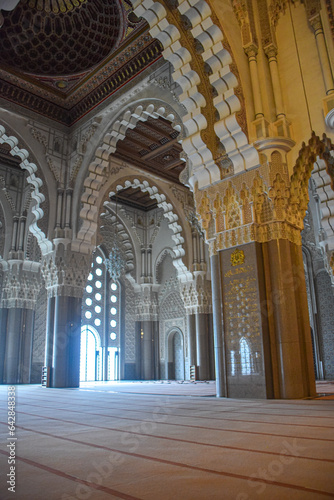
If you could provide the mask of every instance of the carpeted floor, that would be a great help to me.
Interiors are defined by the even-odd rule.
[[[1,407],[0,416],[1,441],[0,452],[1,475],[0,500],[15,498],[19,500],[91,499],[162,500],[197,500],[201,499],[234,500],[262,499],[269,500],[298,499],[302,500],[334,498],[334,400],[295,400],[291,401],[218,399],[211,396],[214,384],[143,383],[139,384],[121,383],[117,384],[85,384],[80,390],[44,389],[39,386],[16,386],[16,418],[15,441],[9,434],[7,422],[7,386],[0,386]],[[8,455],[12,450],[7,443],[15,443],[15,494],[8,491],[7,476],[9,472]]]

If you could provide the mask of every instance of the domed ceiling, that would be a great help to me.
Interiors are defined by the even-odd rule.
[[[0,96],[61,123],[70,126],[140,73],[161,57],[162,47],[159,41],[151,38],[148,25],[143,19],[138,19],[133,12],[130,0],[21,0],[11,11],[2,11],[3,24],[0,28]]]
[[[54,76],[59,75],[66,76],[86,71],[95,66],[118,46],[123,36],[125,23],[123,11],[117,0],[22,0],[12,12],[3,12],[4,22],[1,29],[0,46],[0,63],[5,64],[14,69],[30,74]]]

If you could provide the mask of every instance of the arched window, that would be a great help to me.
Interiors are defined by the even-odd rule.
[[[120,288],[120,283],[111,279],[105,265],[105,258],[101,250],[97,248],[93,255],[90,274],[89,274],[83,298],[82,317],[82,324],[97,332],[101,342],[101,355],[100,359],[101,371],[101,377],[94,380],[113,380],[118,379],[119,369],[120,327]]]
[[[244,375],[250,375],[252,371],[251,360],[251,354],[248,343],[245,339],[246,338],[242,338],[240,341],[240,350],[241,370],[241,374]]]
[[[84,325],[81,329],[80,365],[80,381],[89,381],[102,380],[102,353],[100,337],[97,331],[92,326]]]

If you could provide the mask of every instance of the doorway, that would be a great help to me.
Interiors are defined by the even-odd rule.
[[[95,381],[102,380],[102,351],[99,333],[92,327],[84,324],[81,329],[80,361],[80,382],[89,381]]]
[[[167,368],[167,378],[170,380],[184,380],[185,375],[184,360],[184,348],[183,335],[180,330],[173,330],[168,336],[168,346],[167,353],[168,351]]]

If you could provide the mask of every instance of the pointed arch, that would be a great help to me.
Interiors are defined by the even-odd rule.
[[[172,248],[174,255],[173,263],[178,272],[178,276],[182,279],[186,279],[191,276],[190,272],[182,260],[185,255],[185,251],[184,246],[185,240],[182,234],[183,229],[180,223],[179,218],[172,205],[165,194],[155,185],[151,181],[139,179],[138,177],[135,176],[131,177],[126,177],[122,179],[118,179],[111,187],[109,192],[108,197],[112,197],[119,191],[130,187],[135,188],[139,188],[143,192],[147,192],[151,199],[155,199],[157,202],[157,206],[163,210],[165,219],[167,219],[169,228],[173,231],[172,238],[175,243],[174,247]]]
[[[80,213],[82,224],[77,236],[77,240],[72,245],[74,250],[86,253],[90,253],[95,246],[99,213],[99,201],[101,198],[101,190],[105,185],[111,172],[109,171],[110,155],[116,151],[117,142],[125,138],[126,131],[130,128],[134,128],[139,121],[145,121],[150,117],[156,119],[161,117],[172,122],[172,127],[180,132],[182,128],[175,114],[169,113],[161,104],[161,102],[148,102],[137,105],[134,110],[131,106],[123,113],[122,117],[113,122],[108,133],[104,137],[102,143],[95,151],[95,156],[88,169],[88,175],[84,182],[84,192],[81,198],[82,206]]]

